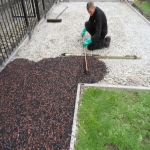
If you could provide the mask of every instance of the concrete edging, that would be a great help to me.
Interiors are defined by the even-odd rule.
[[[142,15],[134,8],[132,7],[130,3],[126,2],[127,5],[138,14],[141,18],[145,20],[146,24],[147,22],[149,26],[150,25],[150,21],[149,21]]]
[[[100,84],[96,83],[95,84],[81,83],[81,87],[93,87],[106,88],[113,89],[128,90],[150,90],[150,87],[136,86],[129,86],[115,85],[111,85],[107,84],[109,85],[104,84]]]
[[[70,150],[74,150],[74,146],[76,139],[77,124],[77,117],[78,107],[78,103],[80,98],[80,94],[81,84],[79,83],[77,87],[76,102],[75,101],[74,115],[72,129],[71,139],[70,144]]]
[[[71,139],[70,144],[70,149],[68,150],[74,150],[75,143],[76,139],[77,127],[77,119],[78,105],[80,98],[80,91],[82,87],[94,87],[101,88],[106,89],[104,88],[110,89],[125,90],[146,90],[150,91],[150,87],[133,86],[125,86],[117,85],[113,85],[97,84],[99,83],[93,84],[83,83],[79,83],[77,87],[76,102],[75,101],[74,115],[72,129]]]

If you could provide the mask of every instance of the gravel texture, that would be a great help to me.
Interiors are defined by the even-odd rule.
[[[69,149],[71,136],[75,102],[77,86],[79,82],[93,83],[97,82],[103,78],[106,73],[106,66],[103,62],[96,59],[92,57],[87,58],[89,63],[88,65],[90,73],[87,76],[84,72],[85,66],[84,57],[59,57],[57,58],[50,58],[44,59],[36,63],[25,59],[17,59],[11,62],[0,74],[0,142],[0,150],[34,150],[32,149],[41,150],[65,150]]]
[[[109,30],[107,34],[111,36],[112,40],[109,48],[105,48],[101,50],[92,51],[87,52],[91,54],[110,55],[135,55],[140,56],[143,58],[139,60],[117,60],[105,59],[104,61],[109,69],[109,73],[104,79],[101,83],[104,83],[120,85],[129,85],[136,86],[134,85],[145,86],[150,86],[150,27],[143,19],[124,3],[120,2],[95,2],[95,5],[100,7],[105,13],[107,17]],[[59,17],[63,19],[61,23],[47,23],[45,19],[36,29],[33,35],[32,34],[32,39],[27,42],[19,51],[16,58],[26,58],[34,61],[38,61],[44,58],[55,57],[59,56],[62,53],[84,53],[81,42],[83,41],[80,35],[81,31],[84,27],[84,22],[88,20],[89,16],[86,10],[86,2],[62,2],[55,6],[53,10],[47,16],[47,18],[55,18],[67,5],[68,9]],[[91,36],[87,33],[86,33],[85,39]]]

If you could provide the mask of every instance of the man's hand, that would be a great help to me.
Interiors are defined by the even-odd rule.
[[[84,37],[86,32],[86,28],[84,28],[81,33],[81,36]]]
[[[89,38],[83,42],[83,47],[84,47],[92,43],[92,39],[90,38]]]

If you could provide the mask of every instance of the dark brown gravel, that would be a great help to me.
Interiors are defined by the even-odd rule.
[[[85,75],[84,72],[85,68],[84,57],[59,57],[57,58],[44,59],[36,63],[36,62],[31,61],[23,59],[17,59],[10,63],[0,74],[0,150],[34,150],[32,149],[41,150],[65,150],[69,149],[72,129],[73,118],[76,94],[77,83],[93,83],[102,80],[106,72],[106,67],[104,63],[92,57],[88,57],[88,65],[90,73],[89,75]]]

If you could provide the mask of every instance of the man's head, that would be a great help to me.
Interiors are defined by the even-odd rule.
[[[95,7],[93,2],[88,2],[87,5],[87,10],[91,17],[92,15],[93,17],[93,15],[95,11],[96,7]]]

